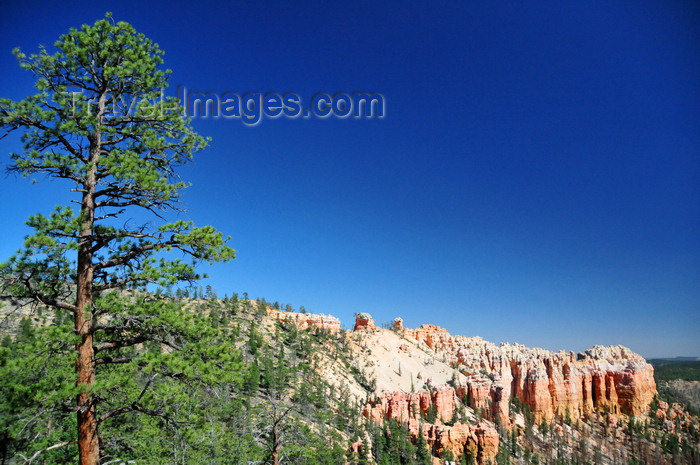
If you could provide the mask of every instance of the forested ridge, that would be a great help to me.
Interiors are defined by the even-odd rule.
[[[163,307],[177,323],[177,336],[162,342],[150,342],[133,346],[130,351],[142,357],[110,363],[98,363],[98,377],[103,379],[99,429],[101,460],[105,463],[220,464],[282,463],[315,464],[342,464],[353,458],[349,446],[369,434],[381,448],[374,452],[379,463],[424,463],[429,454],[424,445],[419,453],[403,426],[391,421],[382,427],[368,423],[362,416],[360,402],[325,381],[316,364],[320,352],[331,353],[352,368],[351,354],[343,352],[349,334],[318,329],[298,330],[296,326],[270,319],[266,312],[268,304],[265,300],[213,299],[189,299],[168,297],[163,294],[130,293],[119,300],[124,304],[149,311],[154,321]],[[2,463],[76,463],[75,418],[72,401],[75,394],[73,348],[69,337],[73,330],[69,318],[7,302],[2,310],[4,330],[0,351]],[[372,454],[366,446],[354,454],[357,463],[367,463]],[[359,370],[347,370],[366,384]],[[116,411],[126,414],[115,418]],[[153,329],[161,323],[151,322]]]

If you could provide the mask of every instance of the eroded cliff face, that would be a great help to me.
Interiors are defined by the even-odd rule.
[[[329,315],[321,314],[286,312],[267,307],[267,312],[268,316],[281,321],[294,323],[298,329],[317,328],[326,329],[332,331],[340,331],[340,320],[337,318]]]
[[[386,419],[395,419],[407,425],[414,439],[421,431],[432,453],[441,457],[446,449],[450,449],[455,457],[460,457],[464,454],[471,454],[481,464],[493,462],[498,451],[499,435],[492,423],[478,419],[473,415],[463,412],[462,418],[457,419],[456,410],[459,400],[454,389],[446,385],[432,389],[411,393],[387,393],[374,399],[364,407],[363,416],[379,424]],[[434,408],[435,418],[432,423],[428,421],[430,408]]]
[[[456,386],[456,395],[469,400],[470,407],[483,409],[507,425],[510,397],[516,397],[531,409],[537,422],[544,420],[550,421],[557,416],[574,420],[598,412],[623,413],[629,415],[638,415],[646,411],[656,392],[653,369],[642,357],[621,346],[602,347],[598,346],[579,354],[559,352],[508,344],[495,345],[478,337],[452,336],[445,329],[432,325],[423,325],[415,329],[401,328],[401,334],[430,350],[438,357],[468,377],[465,384]]]
[[[653,376],[653,368],[640,356],[621,346],[604,347],[598,346],[579,354],[549,351],[515,344],[494,344],[477,337],[452,336],[445,329],[432,325],[423,325],[417,328],[406,328],[400,318],[395,319],[393,330],[377,327],[369,313],[357,313],[353,332],[349,332],[347,349],[353,354],[353,363],[358,380],[328,376],[338,389],[347,389],[363,406],[363,415],[377,424],[393,418],[409,428],[414,442],[421,431],[434,457],[441,457],[447,448],[459,460],[465,453],[474,456],[480,464],[493,463],[499,447],[499,434],[494,421],[507,428],[516,427],[509,422],[524,422],[523,416],[510,413],[515,397],[533,413],[534,422],[595,417],[606,412],[608,421],[617,419],[621,415],[639,415],[645,412],[657,391]],[[327,366],[336,366],[330,357]]]

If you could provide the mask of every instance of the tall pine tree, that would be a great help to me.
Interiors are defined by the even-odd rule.
[[[28,177],[37,174],[69,181],[73,186],[66,197],[80,207],[61,206],[48,216],[37,214],[27,220],[35,232],[25,240],[24,248],[0,266],[3,279],[2,293],[40,304],[71,315],[74,329],[75,393],[73,409],[78,413],[76,441],[64,441],[53,446],[78,443],[80,465],[100,464],[99,421],[133,411],[150,412],[139,404],[153,382],[145,381],[142,394],[129,405],[102,411],[101,404],[107,394],[99,379],[101,369],[113,364],[130,363],[137,354],[132,349],[150,341],[174,351],[186,348],[187,327],[174,317],[172,305],[153,303],[132,292],[130,300],[123,297],[126,288],[145,289],[147,285],[166,286],[199,279],[194,266],[199,262],[228,261],[236,256],[222,235],[210,226],[196,227],[188,221],[165,221],[168,212],[179,211],[178,194],[186,185],[176,176],[176,169],[206,145],[206,140],[195,133],[183,116],[176,99],[162,97],[170,71],[161,70],[163,51],[153,42],[124,22],[114,22],[110,16],[59,37],[52,55],[43,46],[37,54],[29,56],[15,49],[21,67],[36,76],[37,93],[19,101],[0,99],[0,126],[8,132],[15,130],[23,132],[24,151],[12,155],[11,171]],[[167,252],[177,250],[189,259],[169,258]],[[176,376],[180,371],[171,369],[165,375]],[[128,221],[135,217],[144,219],[140,223]],[[137,211],[153,214],[151,219]]]

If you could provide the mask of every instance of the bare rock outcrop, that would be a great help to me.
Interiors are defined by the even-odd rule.
[[[424,345],[468,377],[466,385],[457,387],[458,395],[470,399],[470,406],[484,409],[507,425],[510,397],[516,397],[534,413],[536,421],[551,420],[556,416],[574,419],[605,411],[615,414],[639,415],[644,412],[657,392],[652,367],[641,356],[622,346],[601,347],[597,346],[583,353],[554,352],[505,343],[498,346],[479,337],[452,336],[445,329],[432,325],[423,325],[415,329],[403,328],[402,335]]]
[[[465,423],[454,421],[455,407],[458,400],[456,391],[448,386],[442,386],[429,390],[423,390],[412,393],[390,392],[374,399],[364,407],[363,415],[376,423],[381,423],[386,419],[394,419],[408,426],[413,438],[417,438],[421,430],[428,446],[436,456],[440,456],[445,449],[450,449],[455,457],[460,457],[469,452],[482,464],[493,462],[498,451],[499,439],[498,432],[489,422],[473,419]],[[435,418],[434,423],[426,422],[432,407]]]
[[[337,318],[329,315],[321,314],[286,312],[270,308],[267,308],[267,315],[282,322],[290,322],[295,324],[298,329],[317,328],[326,329],[332,331],[340,331],[340,320]]]
[[[481,421],[474,425],[470,424],[456,423],[451,426],[437,424],[424,426],[424,435],[429,446],[436,455],[441,456],[445,449],[450,449],[454,457],[461,458],[464,453],[471,453],[480,464],[495,463],[495,457],[498,453],[499,437],[497,430],[485,421]],[[409,423],[409,428],[413,431],[419,422],[415,421]]]
[[[372,329],[376,328],[374,320],[369,313],[360,312],[355,314],[356,319],[355,324],[353,330],[356,331],[359,329]]]

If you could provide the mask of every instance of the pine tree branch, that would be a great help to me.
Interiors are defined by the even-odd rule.
[[[157,375],[155,374],[150,377],[137,398],[130,406],[112,410],[98,419],[98,423],[99,423],[112,417],[131,412],[143,413],[152,416],[156,416],[164,419],[170,423],[170,418],[165,415],[154,410],[148,409],[138,405],[141,400],[153,382]]]
[[[41,293],[34,288],[31,283],[33,275],[23,278],[11,278],[4,283],[4,287],[10,286],[18,282],[22,284],[29,295],[24,295],[18,297],[27,299],[36,303],[41,303],[50,307],[58,308],[67,310],[73,313],[77,312],[77,306],[58,300],[57,298],[48,296]],[[0,293],[0,298],[18,298],[17,294],[9,293]]]
[[[135,359],[126,357],[121,358],[117,358],[105,357],[106,358],[95,359],[95,365],[114,364],[124,364],[132,362]]]
[[[150,340],[150,339],[144,336],[139,336],[128,340],[109,342],[100,344],[96,346],[94,350],[96,354],[101,351],[133,346]]]
[[[93,269],[96,271],[107,268],[110,268],[125,264],[146,252],[163,247],[180,245],[177,241],[171,240],[166,242],[158,242],[146,244],[140,246],[134,247],[128,252],[121,256],[94,264]]]
[[[113,281],[107,284],[97,285],[92,286],[95,292],[99,292],[112,289],[120,289],[124,288],[128,284],[142,282],[146,283],[146,279],[138,277],[130,277],[119,280]]]
[[[77,312],[78,308],[74,305],[59,301],[55,299],[46,297],[36,293],[34,295],[36,299],[45,305],[63,309],[68,310],[73,313]]]
[[[58,443],[36,452],[30,457],[28,458],[22,454],[17,455],[23,458],[24,463],[29,464],[33,462],[36,459],[42,454],[49,451],[63,447],[71,445],[77,444],[78,440],[72,440],[74,441],[69,441]]]
[[[77,149],[71,145],[67,139],[56,129],[45,125],[38,121],[30,118],[23,117],[19,117],[15,114],[12,114],[12,120],[9,124],[14,129],[26,126],[34,127],[49,134],[57,139],[52,143],[59,143],[65,147],[65,149],[82,161],[85,162],[87,161]],[[7,112],[8,116],[11,114]]]
[[[107,413],[98,419],[98,424],[110,418],[121,415],[127,413],[133,412],[142,413],[150,416],[159,417],[169,422],[172,420],[165,414],[136,405],[132,405],[132,406],[115,409]]]
[[[122,317],[124,322],[118,325],[110,324],[112,325],[100,325],[98,324],[93,326],[93,333],[99,331],[117,331],[132,330],[139,327],[138,325],[143,324],[145,319],[151,319],[155,317],[148,315],[139,315],[132,317]],[[100,313],[96,311],[95,314]]]

